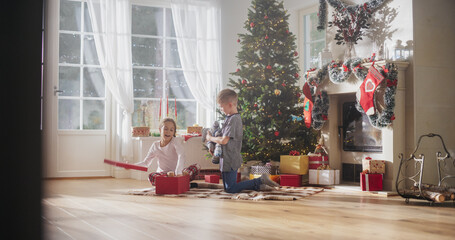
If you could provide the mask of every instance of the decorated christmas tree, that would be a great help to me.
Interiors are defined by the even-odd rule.
[[[290,151],[295,150],[303,154],[313,150],[316,143],[317,131],[306,128],[303,119],[303,98],[298,83],[299,78],[298,55],[296,50],[295,37],[289,30],[288,20],[289,16],[283,6],[283,2],[279,2],[275,0],[253,0],[244,27],[248,32],[240,35],[238,41],[242,49],[237,53],[238,69],[233,73],[228,85],[238,91],[239,101],[238,107],[243,121],[244,131],[242,152],[245,161],[254,160],[269,161],[267,160],[279,161],[281,155],[288,155]]]

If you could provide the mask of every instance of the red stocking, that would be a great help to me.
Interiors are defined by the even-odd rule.
[[[374,102],[374,94],[378,86],[383,80],[384,78],[378,70],[372,65],[369,69],[368,73],[365,79],[356,94],[357,100],[360,104],[367,115],[372,115],[375,113]]]

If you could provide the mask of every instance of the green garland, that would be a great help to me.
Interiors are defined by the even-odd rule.
[[[306,81],[312,87],[312,94],[314,101],[312,115],[312,127],[317,130],[321,129],[328,116],[329,103],[327,91],[321,91],[321,94],[315,94],[315,90],[313,88],[317,88],[325,79],[325,78],[328,73],[330,79],[333,83],[338,84],[346,81],[350,76],[353,73],[359,81],[364,81],[368,73],[368,69],[362,66],[363,60],[359,58],[354,58],[347,60],[341,64],[342,68],[340,70],[340,62],[333,61],[323,66],[323,69],[310,69],[306,75]],[[385,108],[380,112],[378,111],[374,114],[368,116],[371,124],[375,127],[380,129],[389,126],[395,118],[394,115],[395,99],[397,84],[398,68],[392,63],[388,63],[383,67],[379,69],[379,70],[384,77],[387,85],[384,95]],[[359,112],[363,113],[364,112],[357,99],[356,106]],[[314,71],[318,72],[313,76],[309,77],[309,73]]]

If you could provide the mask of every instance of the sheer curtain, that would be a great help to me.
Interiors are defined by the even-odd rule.
[[[131,21],[130,0],[87,0],[88,8],[92,24],[96,49],[106,84],[112,95],[123,111],[122,124],[121,130],[119,134],[121,141],[121,155],[125,160],[132,159],[133,153],[133,149],[131,136],[132,114],[134,110],[133,95],[132,65],[131,56]]]
[[[218,0],[171,0],[171,6],[181,64],[184,72],[184,75],[190,90],[195,98],[201,106],[210,111],[214,110],[216,106],[215,98],[221,81],[221,64],[220,41],[220,16],[221,14]]]

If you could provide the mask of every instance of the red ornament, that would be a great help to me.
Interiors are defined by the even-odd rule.
[[[254,106],[256,109],[258,106],[258,104],[255,103]]]
[[[236,72],[239,72],[240,70],[241,69],[236,69]]]
[[[274,135],[278,137],[279,135],[279,131],[276,131],[275,130]]]
[[[297,96],[299,99],[301,96],[301,95],[298,91]]]
[[[284,83],[280,84],[284,87],[287,85]]]
[[[255,26],[254,22],[251,22],[250,25],[251,29],[252,28]]]
[[[294,56],[298,56],[298,52],[296,50],[294,53]]]
[[[278,110],[278,114],[281,115],[282,114],[280,110]]]
[[[294,156],[296,156],[300,155],[300,152],[296,150],[293,150],[289,152],[289,155]]]
[[[265,37],[266,40],[269,38],[267,34]]]
[[[299,78],[299,74],[297,72],[295,75],[295,78]]]
[[[237,42],[240,43],[240,39],[237,39]]]
[[[272,69],[271,65],[267,65],[266,68],[270,70],[271,69]]]
[[[328,118],[328,116],[326,115],[322,115],[323,120],[327,120]]]
[[[289,30],[286,30],[286,33],[289,34]]]
[[[265,14],[264,19],[268,19],[268,16],[266,15]]]
[[[395,115],[391,115],[393,116],[389,119],[393,120],[391,121],[395,120]]]
[[[242,81],[242,84],[246,85],[247,83],[247,82],[244,78]]]

